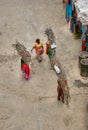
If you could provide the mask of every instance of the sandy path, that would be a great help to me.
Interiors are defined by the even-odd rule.
[[[40,0],[12,0],[14,1],[9,0],[5,1],[6,0],[0,0],[0,130],[75,130],[88,130],[88,88],[82,88],[84,87],[79,88],[74,85],[74,80],[80,80],[86,83],[88,78],[82,78],[80,75],[78,65],[78,54],[81,49],[81,45],[80,40],[74,40],[71,33],[68,29],[68,26],[65,20],[64,11],[65,10],[61,0],[46,0],[48,1]],[[71,99],[70,105],[69,109],[64,103],[57,101],[57,90],[56,92],[57,84],[57,77],[55,73],[50,69],[50,65],[48,57],[44,53],[43,58],[44,59],[42,63],[38,63],[35,57],[36,55],[34,50],[32,54],[31,74],[31,78],[29,81],[25,81],[22,75],[20,68],[20,57],[11,45],[15,43],[16,39],[22,43],[26,46],[29,51],[34,44],[35,39],[39,37],[44,43],[44,48],[46,40],[47,42],[47,38],[44,33],[44,32],[47,27],[51,27],[54,33],[56,38],[57,48],[57,56],[61,63],[66,73],[67,78],[70,89]]]

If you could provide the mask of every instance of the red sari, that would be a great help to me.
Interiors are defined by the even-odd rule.
[[[24,76],[25,79],[29,79],[30,77],[30,68],[28,64],[24,63],[22,65],[22,69]]]
[[[59,101],[61,97],[63,101],[64,99],[64,92],[62,88],[61,86],[60,88],[59,84],[57,88],[58,95],[58,99]]]

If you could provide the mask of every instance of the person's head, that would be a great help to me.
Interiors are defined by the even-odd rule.
[[[38,43],[40,43],[40,39],[36,39],[36,43],[40,44]]]
[[[57,81],[58,85],[62,86],[61,85],[61,79],[58,79]]]

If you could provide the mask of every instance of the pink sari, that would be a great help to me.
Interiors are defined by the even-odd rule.
[[[28,80],[30,77],[30,69],[28,64],[24,63],[22,65],[22,69],[24,77],[24,78]]]

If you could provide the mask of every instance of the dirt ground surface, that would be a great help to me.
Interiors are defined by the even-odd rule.
[[[0,0],[0,130],[75,130],[88,130],[88,86],[84,84],[88,83],[88,78],[80,77],[80,71],[78,65],[78,55],[81,48],[81,41],[74,39],[72,34],[69,30],[65,18],[65,8],[61,0]],[[31,52],[32,57],[31,64],[31,76],[30,80],[26,81],[23,77],[20,67],[20,57],[16,50],[12,46],[12,44],[15,44],[17,40],[25,45],[26,48],[30,51],[36,39],[36,38],[40,38],[43,42],[45,48],[45,43],[47,42],[47,38],[45,34],[45,28],[52,28],[54,33],[57,46],[56,54],[62,66],[65,71],[70,91],[71,98],[70,103],[68,108],[64,103],[57,101],[57,76],[53,70],[51,70],[50,63],[48,56],[44,52],[42,64],[37,62],[36,57],[35,51]],[[81,85],[78,84],[81,82]]]

